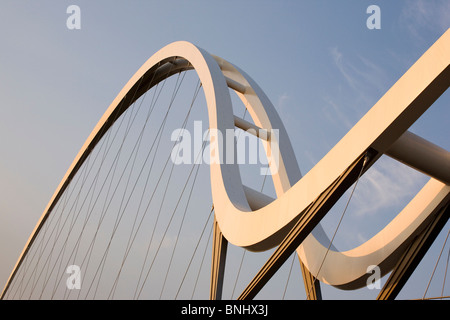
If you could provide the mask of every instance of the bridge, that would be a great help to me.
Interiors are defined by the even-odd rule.
[[[243,300],[254,299],[288,262],[298,260],[307,299],[322,299],[321,283],[345,290],[354,290],[368,285],[377,271],[379,276],[389,275],[377,298],[394,300],[440,232],[449,232],[444,228],[450,214],[450,152],[407,130],[447,89],[450,83],[450,31],[446,31],[343,138],[306,174],[301,174],[288,133],[274,107],[257,83],[239,67],[188,42],[175,42],[161,49],[148,59],[118,94],[92,131],[54,193],[24,248],[2,292],[1,299],[161,299],[198,298],[223,299],[224,285],[233,286],[232,297]],[[338,251],[319,223],[340,200],[345,202],[337,230],[360,180],[381,157],[389,157],[429,177],[429,181],[391,222],[370,239],[354,249]],[[243,259],[249,255],[265,259],[260,266],[244,270],[253,274],[250,281],[242,283],[240,272]],[[230,254],[236,247],[243,251],[237,276],[229,280],[227,272]],[[245,184],[249,176],[257,177],[257,183]],[[257,151],[259,161],[249,161]],[[271,196],[264,190],[270,187],[274,191]],[[200,122],[205,132],[194,125]],[[191,137],[201,138],[192,143]]]

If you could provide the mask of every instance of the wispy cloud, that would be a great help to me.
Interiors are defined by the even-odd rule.
[[[399,21],[401,26],[407,29],[407,30],[414,39],[421,41],[426,40],[426,32],[432,31],[433,32],[444,33],[450,26],[450,1],[446,0],[424,1],[426,0],[414,0],[412,1],[406,1],[402,10]]]
[[[338,85],[339,91],[334,94],[327,94],[323,99],[327,106],[323,111],[326,116],[334,123],[338,122],[346,127],[346,129],[350,129],[376,101],[386,90],[389,83],[389,78],[385,70],[369,59],[360,55],[349,58],[337,47],[332,47],[329,52],[332,61],[338,72],[338,77],[342,78]]]
[[[290,97],[287,93],[283,93],[278,97],[276,105],[275,103],[275,108],[279,114],[282,119],[282,120],[285,125],[289,125],[292,117],[289,108],[289,103]]]
[[[334,63],[346,81],[347,83],[352,89],[357,90],[358,88],[357,80],[354,75],[351,75],[350,72],[348,65],[348,62],[344,62],[343,54],[339,50],[337,47],[333,47],[330,51],[331,56],[334,62]]]
[[[417,193],[427,180],[426,176],[394,160],[387,157],[383,157],[378,160],[376,165],[367,171],[363,177],[359,182],[353,199],[355,207],[354,215],[359,216],[374,214],[384,209],[394,208],[407,202]]]
[[[343,110],[339,104],[330,98],[330,96],[324,96],[323,99],[327,106],[323,108],[322,113],[327,117],[329,121],[334,123],[337,125],[343,125],[347,128],[345,129],[350,129],[352,126],[352,122]],[[331,110],[329,110],[329,107],[331,107]]]
[[[289,98],[289,95],[287,93],[283,93],[278,99],[277,106],[278,109],[282,109],[286,106],[285,105]]]
[[[350,65],[354,74],[359,76],[364,83],[368,86],[376,89],[380,93],[384,93],[386,89],[386,84],[389,80],[385,69],[379,66],[365,57],[359,55],[358,59],[361,64],[360,66],[356,67],[354,65]]]
[[[359,99],[362,99],[376,89],[378,93],[384,93],[386,89],[386,84],[388,81],[388,77],[384,68],[377,65],[377,64],[365,57],[360,55],[355,56],[353,60],[345,58],[343,53],[336,47],[330,48],[330,54],[336,67],[345,80],[349,87],[355,91],[354,93],[357,94]]]

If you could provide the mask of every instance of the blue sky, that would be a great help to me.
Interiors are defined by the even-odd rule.
[[[47,203],[82,144],[113,99],[136,70],[155,52],[168,43],[179,40],[187,40],[239,66],[257,82],[274,104],[284,122],[294,147],[300,168],[304,174],[315,165],[399,78],[450,26],[450,3],[446,1],[355,1],[267,1],[172,1],[47,1],[3,0],[0,5],[0,151],[0,287],[4,284],[24,245]],[[352,220],[337,239],[339,247],[351,247],[367,239],[388,222],[427,179],[387,158],[367,174],[355,196],[354,208],[349,214]],[[449,150],[450,146],[449,107],[450,97],[448,91],[436,103],[410,130]],[[66,26],[67,6],[77,4],[81,10],[81,30],[69,30]],[[377,4],[381,10],[381,30],[369,30],[366,26],[367,6]],[[364,204],[363,195],[375,192],[378,200]],[[408,289],[415,298],[424,287],[422,282],[422,287]],[[329,217],[330,224],[339,217],[337,213]]]

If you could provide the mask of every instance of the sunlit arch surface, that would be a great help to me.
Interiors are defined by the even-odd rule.
[[[362,174],[383,154],[395,154],[398,149],[395,143],[408,135],[407,130],[438,97],[448,88],[450,76],[450,31],[447,31],[312,170],[302,177],[289,138],[280,118],[269,100],[255,82],[241,70],[219,57],[214,56],[192,44],[185,42],[175,42],[155,53],[136,73],[115,98],[86,141],[55,192],[23,251],[4,290],[4,294],[41,228],[71,181],[90,153],[119,116],[150,87],[177,73],[194,69],[198,75],[205,94],[210,129],[216,129],[221,132],[235,128],[236,121],[233,111],[229,89],[233,89],[243,102],[256,126],[265,130],[278,129],[278,136],[270,136],[271,142],[267,147],[276,146],[280,151],[280,159],[270,159],[271,149],[266,150],[271,163],[272,178],[277,198],[272,200],[244,186],[237,163],[211,163],[210,168],[211,186],[216,219],[221,231],[229,243],[254,251],[263,251],[279,245],[297,222],[301,220],[307,208],[350,167],[365,155],[370,154],[363,168]],[[344,252],[328,251],[323,239],[318,240],[311,233],[297,250],[301,260],[309,271],[321,281],[335,286],[354,289],[365,285],[368,265],[380,265],[384,275],[391,270],[403,250],[415,235],[420,233],[435,213],[448,204],[450,197],[449,159],[447,151],[436,162],[445,166],[430,174],[427,166],[421,170],[433,176],[429,182],[393,221],[374,237],[357,248]],[[224,153],[220,158],[227,159],[226,148],[216,148]],[[318,220],[309,224],[311,230],[317,226]],[[415,163],[406,162],[416,168]]]

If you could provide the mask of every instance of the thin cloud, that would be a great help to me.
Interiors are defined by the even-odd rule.
[[[336,47],[329,50],[334,63],[340,73],[344,78],[351,89],[352,89],[358,94],[358,98],[367,100],[365,96],[376,88],[379,93],[384,93],[387,89],[386,84],[388,81],[388,77],[384,68],[377,65],[368,59],[360,55],[356,57],[354,61],[350,62],[348,59],[344,59],[343,53]]]
[[[344,80],[338,81],[339,89],[336,95],[328,94],[322,99],[327,103],[327,107],[324,111],[327,117],[332,119],[334,123],[339,122],[344,125],[346,129],[350,129],[364,114],[388,88],[389,78],[384,68],[379,66],[371,60],[360,55],[356,56],[352,59],[348,59],[337,47],[333,47],[329,51],[332,61],[338,72],[338,75]]]
[[[348,129],[350,129],[353,125],[349,118],[348,117],[345,112],[342,111],[342,107],[336,102],[332,100],[329,96],[327,96],[322,99],[326,102],[327,105],[331,107],[332,111],[332,112],[328,111],[327,107],[322,110],[323,112],[329,120],[329,121],[334,123],[337,125],[341,126],[342,124]]]
[[[355,73],[359,75],[363,79],[365,83],[369,84],[372,87],[377,89],[379,93],[384,93],[387,89],[386,85],[389,81],[388,77],[386,73],[385,69],[377,65],[368,59],[362,56],[358,56],[359,60],[362,62],[363,66],[362,68],[354,68]]]
[[[415,0],[406,2],[403,8],[399,19],[400,25],[406,29],[414,39],[421,41],[425,41],[427,37],[425,33],[430,31],[434,32],[443,33],[450,27],[450,4],[449,0],[433,1]]]
[[[289,97],[290,96],[286,93],[284,93],[278,98],[278,102],[277,105],[278,109],[281,109],[285,107],[286,101],[288,101]]]
[[[375,214],[381,210],[395,207],[403,204],[413,197],[423,185],[427,179],[424,175],[396,161],[386,157],[381,157],[375,166],[368,170],[359,182],[354,198],[355,208],[355,216],[361,216]]]
[[[287,93],[282,93],[278,98],[275,108],[279,114],[282,119],[283,122],[286,126],[290,124],[292,116],[290,113],[289,107],[289,103],[290,97]]]
[[[357,83],[357,79],[353,76],[355,75],[351,75],[348,67],[346,63],[344,63],[343,55],[336,46],[329,50],[335,65],[338,69],[347,82],[347,83],[352,89],[357,90],[358,88]]]

